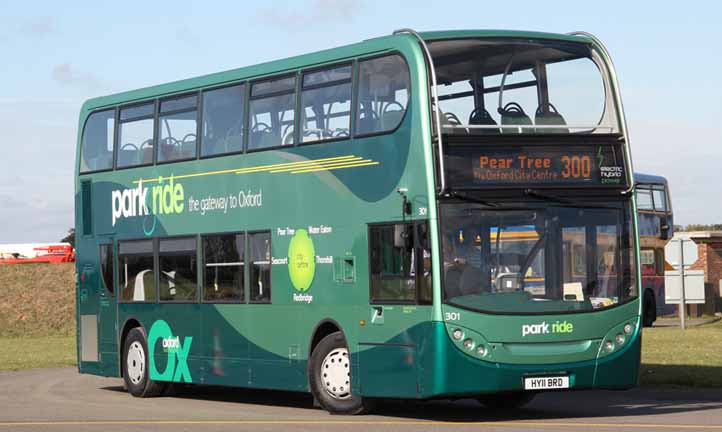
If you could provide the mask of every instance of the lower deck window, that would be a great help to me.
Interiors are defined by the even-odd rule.
[[[245,239],[245,234],[226,234],[220,235],[204,236],[203,241],[204,265],[204,277],[203,300],[208,302],[229,301],[243,301],[244,295]]]
[[[124,301],[137,301],[142,302],[155,301],[156,297],[156,292],[154,268],[153,240],[141,240],[139,241],[124,241],[119,243],[119,261],[120,299]]]
[[[159,261],[160,271],[159,275],[160,301],[197,301],[197,270],[196,237],[188,238],[180,238],[160,239],[159,244]]]

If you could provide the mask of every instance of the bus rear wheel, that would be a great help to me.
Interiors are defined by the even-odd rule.
[[[165,383],[156,381],[150,379],[148,374],[149,360],[147,341],[144,331],[140,328],[134,328],[129,331],[123,345],[123,354],[122,359],[123,377],[125,385],[129,393],[136,397],[152,397],[160,395],[164,391]]]
[[[341,332],[335,332],[323,338],[314,349],[310,357],[308,373],[311,392],[320,406],[332,414],[339,414],[352,415],[366,413],[370,408],[370,400],[351,394],[351,363],[345,339]]]
[[[523,407],[531,401],[534,397],[536,393],[528,392],[512,392],[508,393],[504,393],[485,395],[478,397],[477,399],[481,404],[490,409],[499,410],[509,410]]]

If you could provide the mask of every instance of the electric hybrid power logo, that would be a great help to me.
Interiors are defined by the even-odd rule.
[[[161,381],[184,382],[192,382],[191,376],[187,362],[190,349],[192,342],[192,337],[185,337],[182,344],[178,336],[174,336],[168,323],[163,320],[157,320],[153,324],[148,335],[148,344],[150,359],[149,373],[151,379]],[[155,347],[160,338],[163,351],[167,356],[167,360],[165,368],[162,372],[158,371],[155,359]]]
[[[571,333],[575,330],[573,324],[567,321],[557,321],[551,324],[551,325],[545,321],[537,324],[524,324],[522,327],[522,337],[529,335],[537,335],[555,333]]]

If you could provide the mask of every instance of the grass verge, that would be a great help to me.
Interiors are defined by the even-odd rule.
[[[0,338],[0,371],[9,371],[26,369],[71,366],[76,364],[76,345],[74,336],[49,336],[45,337],[7,338]]]
[[[661,327],[647,328],[643,330],[642,347],[642,364],[640,381],[642,385],[671,385],[695,387],[722,387],[722,319],[714,322],[688,328],[684,331],[677,327]]]

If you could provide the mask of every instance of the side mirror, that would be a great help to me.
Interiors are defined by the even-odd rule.
[[[668,222],[668,218],[665,216],[661,216],[660,219],[660,238],[663,240],[668,240],[670,237],[670,228],[671,228]]]

